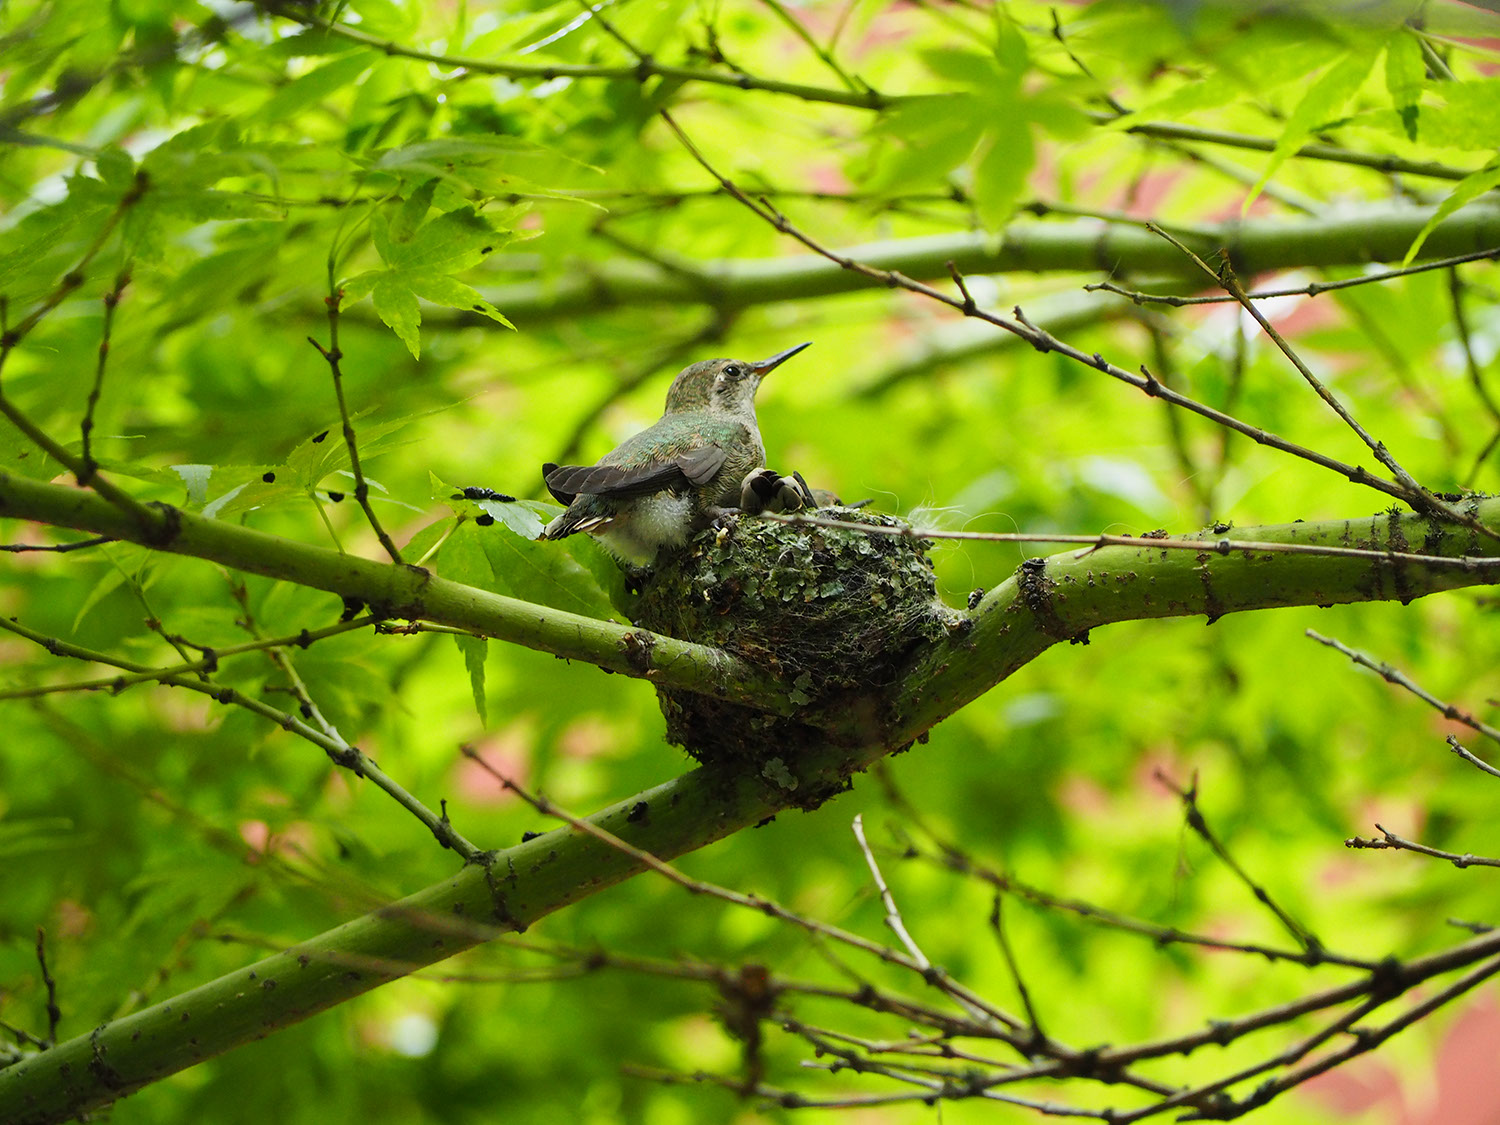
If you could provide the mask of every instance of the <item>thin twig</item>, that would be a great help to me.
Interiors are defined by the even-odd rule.
[[[1445,737],[1448,744],[1453,752],[1466,761],[1492,776],[1500,777],[1500,769],[1479,758],[1461,744],[1454,735],[1450,734]]]
[[[1234,1103],[1224,1094],[1229,1088],[1268,1071],[1291,1066],[1339,1034],[1347,1032],[1354,1024],[1390,1001],[1392,997],[1383,990],[1374,990],[1369,996],[1297,1043],[1260,1061],[1202,1084],[1182,1090],[1153,1105],[1120,1116],[1111,1125],[1130,1125],[1135,1121],[1186,1105],[1197,1105],[1202,1113],[1185,1115],[1218,1118],[1227,1112],[1233,1116]]]
[[[994,895],[989,922],[999,945],[1009,973],[1016,988],[1028,1018],[1035,1042],[1039,1045],[1048,1039],[1042,1028],[1040,1019],[1022,974],[1003,921],[1003,893],[998,891]]]
[[[1454,181],[1465,179],[1475,171],[1436,162],[1418,161],[1396,156],[1361,152],[1324,143],[1310,143],[1300,147],[1293,155],[1298,158],[1360,166],[1386,174],[1402,174]],[[1270,153],[1275,151],[1277,139],[1170,122],[1148,121],[1129,124],[1121,128],[1127,133],[1151,138],[1209,144]],[[1119,116],[1103,111],[1085,111],[1085,115],[1100,125],[1115,125]]]
[[[961,990],[955,990],[949,987],[951,980],[944,970],[933,965],[907,929],[898,907],[865,836],[862,814],[856,814],[852,822],[852,830],[879,894],[885,913],[885,923],[907,950],[912,960],[920,969],[924,980],[948,994],[973,1017],[981,1020],[991,1016],[989,1007],[971,1005]]]
[[[0,691],[0,700],[31,699],[54,694],[87,691],[106,691],[116,694],[134,685],[161,681],[165,678],[214,672],[223,660],[253,652],[294,646],[304,648],[318,640],[375,625],[374,616],[366,615],[317,630],[302,630],[298,633],[231,646],[217,647],[202,645],[177,635],[163,635],[165,639],[181,652],[183,648],[194,648],[203,654],[201,658],[166,667],[152,667],[108,658],[98,662],[135,670],[131,674],[58,684],[44,685]],[[37,641],[56,655],[91,661],[94,655],[82,655],[90,650],[67,651],[71,647],[65,642],[50,644],[43,640]],[[0,629],[10,626],[0,621]]]
[[[1356,664],[1374,672],[1388,682],[1407,691],[1440,712],[1446,719],[1466,726],[1492,741],[1500,743],[1500,730],[1479,720],[1471,713],[1463,710],[1429,693],[1399,670],[1388,664],[1374,660],[1334,639],[1309,629],[1304,632],[1310,639],[1340,652]]]
[[[1249,424],[1168,388],[1144,368],[1138,376],[1111,363],[1098,353],[1090,355],[1052,336],[1029,321],[1017,307],[1014,321],[980,309],[967,311],[963,301],[896,271],[878,269],[831,250],[797,228],[765,200],[753,201],[710,164],[666,110],[661,115],[696,161],[721,184],[724,190],[776,229],[796,239],[807,248],[846,269],[893,288],[902,288],[922,295],[1019,336],[1041,352],[1055,352],[1181,408],[1191,411],[1266,445],[1325,468],[1353,481],[1415,505],[1430,503],[1422,491],[1376,477],[1362,467],[1349,465]]]
[[[1500,971],[1500,958],[1495,958],[1479,966],[1449,986],[1415,1005],[1402,1016],[1379,1028],[1357,1030],[1350,1045],[1310,1063],[1259,1088],[1231,1111],[1212,1114],[1187,1114],[1184,1119],[1199,1119],[1211,1116],[1217,1119],[1228,1119],[1242,1115],[1265,1104],[1278,1095],[1360,1055],[1371,1051],[1396,1034],[1461,996]]]
[[[137,173],[131,187],[125,191],[85,251],[47,296],[26,316],[12,327],[7,320],[0,332],[0,373],[10,354],[38,324],[87,280],[86,270],[107,244],[118,225],[145,195],[150,185],[148,176],[142,171]],[[37,446],[72,473],[80,484],[85,484],[144,528],[156,532],[167,523],[162,513],[142,503],[99,474],[96,469],[86,468],[86,462],[51,437],[0,390],[0,413]]]
[[[124,586],[137,601],[145,614],[144,624],[147,629],[161,637],[185,664],[191,662],[187,645],[179,638],[167,632],[164,622],[153,606],[146,590],[146,583],[142,577],[147,563],[143,560],[138,570],[132,571],[123,564],[121,557],[122,552],[110,551],[105,553],[105,557],[120,575]],[[207,672],[200,669],[194,673],[206,682],[209,678]]]
[[[589,4],[587,0],[579,0],[585,19],[592,18],[593,22],[614,39],[632,55],[642,62],[650,62],[650,55],[637,47],[606,19],[602,12],[608,3]]]
[[[1467,373],[1477,396],[1489,415],[1496,436],[1491,438],[1476,459],[1467,479],[1468,484],[1474,480],[1500,433],[1500,407],[1486,385],[1481,368],[1476,356],[1464,304],[1464,286],[1458,270],[1454,268],[1448,271],[1449,292],[1455,330],[1464,356]]]
[[[1393,833],[1377,822],[1375,826],[1383,835],[1378,838],[1351,837],[1345,840],[1345,846],[1351,849],[1382,850],[1388,849],[1409,851],[1447,861],[1460,869],[1472,866],[1500,867],[1500,859],[1479,856],[1472,853],[1456,853],[1431,847],[1405,838]]]
[[[402,560],[399,550],[380,522],[369,500],[369,486],[361,467],[356,437],[346,402],[341,366],[342,354],[339,345],[338,329],[343,290],[332,281],[336,257],[330,252],[328,263],[329,269],[330,293],[325,299],[329,324],[330,344],[326,350],[312,337],[307,338],[329,365],[341,419],[344,440],[350,459],[352,475],[355,481],[354,494],[379,542],[393,562],[400,565]]]
[[[454,831],[445,814],[439,816],[381,770],[376,763],[356,747],[324,733],[297,716],[277,709],[236,689],[128,661],[114,655],[85,648],[33,630],[13,620],[0,617],[0,628],[32,641],[56,656],[69,657],[120,668],[135,675],[117,678],[127,683],[147,679],[169,686],[185,688],[207,696],[222,704],[239,706],[319,747],[337,765],[373,783],[419,820],[445,848],[451,848],[467,861],[477,858],[481,851]],[[15,698],[19,693],[9,691],[0,698]],[[42,689],[32,689],[31,694],[43,694]]]
[[[1116,547],[1182,550],[1228,555],[1237,551],[1295,554],[1331,557],[1341,557],[1459,569],[1472,572],[1500,568],[1500,556],[1447,556],[1312,544],[1230,539],[1191,539],[1103,534],[1091,535],[1084,534],[1013,532],[973,532],[860,523],[815,515],[762,512],[749,517],[789,524],[831,528],[899,538],[996,542],[1077,544],[1093,550]]]
[[[1220,250],[1220,266],[1216,269],[1210,266],[1180,240],[1159,226],[1151,224],[1149,228],[1175,246],[1226,289],[1252,317],[1315,392],[1391,472],[1404,491],[1403,499],[1416,510],[1438,515],[1454,523],[1462,525],[1500,541],[1500,531],[1488,527],[1458,511],[1420,484],[1396,459],[1383,442],[1376,440],[1355,418],[1352,413],[1311,370],[1297,353],[1251,300],[1236,276],[1226,251]]]
[[[885,910],[885,923],[911,955],[912,959],[924,972],[931,967],[931,963],[909,932],[869,845],[864,832],[862,814],[856,814],[852,822],[852,830],[879,894]]]
[[[1174,246],[1217,282],[1247,311],[1313,390],[1366,445],[1378,460],[1388,468],[1400,483],[1418,497],[1427,497],[1427,491],[1401,466],[1383,443],[1374,439],[1337,396],[1318,378],[1254,303],[1239,281],[1226,255],[1222,251],[1219,268],[1212,267],[1177,237],[1156,224],[1151,224],[1148,228]],[[1421,506],[1429,507],[1425,500]]]
[[[1298,942],[1313,960],[1321,959],[1323,943],[1276,902],[1265,888],[1256,882],[1235,859],[1209,826],[1197,803],[1197,780],[1187,787],[1180,786],[1160,770],[1156,770],[1155,776],[1159,782],[1175,793],[1183,803],[1187,826],[1203,839],[1219,860],[1227,866],[1252,894],[1254,898],[1268,909],[1294,940]]]
[[[122,270],[116,279],[114,287],[103,297],[104,311],[102,330],[94,381],[87,399],[85,411],[81,424],[81,463],[82,473],[77,482],[82,486],[88,486],[100,466],[93,455],[91,439],[94,426],[94,415],[101,396],[108,357],[115,311],[124,290],[130,280],[129,270]]]
[[[1429,37],[1413,28],[1402,28],[1403,32],[1414,34],[1417,40],[1425,63],[1429,73],[1434,77],[1444,81],[1456,81],[1455,76],[1445,60],[1438,54]]]
[[[1280,948],[1259,943],[1237,941],[1183,930],[1116,913],[1089,902],[1057,896],[985,866],[949,842],[935,841],[936,855],[911,842],[908,846],[911,857],[940,865],[959,874],[981,880],[1001,892],[1013,894],[1043,908],[1071,913],[1088,922],[1144,937],[1159,946],[1178,944],[1228,952],[1251,954],[1269,961],[1290,961],[1309,967],[1316,965],[1337,965],[1369,972],[1377,968],[1377,962],[1322,950],[1312,957],[1303,949]]]
[[[46,1010],[48,1021],[48,1029],[45,1044],[49,1048],[57,1043],[57,1030],[61,1017],[61,1012],[57,1002],[56,983],[50,972],[47,964],[45,946],[45,933],[44,928],[37,926],[35,948],[40,974],[46,990],[47,997]]]
[[[824,88],[773,80],[746,74],[666,65],[650,60],[622,66],[557,63],[512,63],[419,50],[347,25],[321,18],[302,6],[283,1],[264,5],[274,14],[391,56],[424,62],[455,71],[458,78],[478,74],[544,82],[561,78],[647,81],[655,77],[677,82],[691,82],[782,94],[805,101],[876,110],[884,109],[900,101],[869,90],[854,91]]]
[[[540,795],[534,795],[498,771],[469,746],[460,750],[504,787],[543,815],[554,817],[610,846],[637,863],[661,875],[691,893],[713,897],[798,926],[808,931],[818,933],[889,963],[906,969],[926,978],[929,972],[942,972],[908,955],[870,941],[858,935],[798,914],[772,901],[693,879],[668,863],[588,821],[575,816]],[[999,1028],[1014,1032],[1021,1027],[1020,1022],[985,1002],[982,998],[951,981],[952,996],[974,1006]]]
[[[819,45],[802,23],[778,0],[760,0],[763,4],[773,12],[830,70],[849,90],[856,92],[868,92],[872,89],[862,80],[848,74],[832,55],[831,51]]]
[[[81,541],[50,545],[20,544],[0,544],[0,552],[13,553],[48,552],[61,554],[100,546],[118,541],[112,537],[100,536]]]
[[[1407,267],[1331,281],[1316,281],[1304,286],[1247,292],[1246,296],[1251,300],[1301,296],[1314,297],[1330,292],[1371,284],[1379,284],[1399,277],[1452,267],[1469,262],[1500,257],[1500,248],[1477,251],[1417,264]],[[1160,304],[1175,307],[1238,302],[1238,298],[1231,294],[1204,294],[1192,296],[1164,295],[1129,289],[1111,281],[1085,284],[1082,289],[1089,292],[1102,291],[1125,297],[1137,304]]]

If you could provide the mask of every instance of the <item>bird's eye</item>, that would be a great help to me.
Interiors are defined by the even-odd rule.
[[[723,368],[722,375],[730,379],[740,378],[743,374],[743,370],[739,365],[731,364]]]

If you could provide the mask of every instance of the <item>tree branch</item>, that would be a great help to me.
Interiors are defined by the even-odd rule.
[[[981,601],[952,639],[927,646],[913,658],[897,692],[874,712],[846,701],[797,716],[830,735],[797,760],[795,787],[705,767],[613,806],[589,821],[638,851],[627,853],[601,836],[569,826],[466,866],[451,879],[254,965],[0,1070],[0,1119],[30,1125],[66,1120],[187,1066],[537,919],[644,869],[641,853],[667,860],[715,841],[787,808],[799,794],[823,790],[918,736],[1054,644],[1108,622],[1284,606],[1410,598],[1488,581],[1487,571],[1358,558],[1276,553],[1163,550],[1146,539],[1131,547],[1088,548],[1030,562]],[[669,685],[716,691],[765,708],[784,700],[784,687],[761,670],[697,646],[470,589],[411,568],[372,562],[166,509],[174,533],[158,547],[364,599],[395,615],[444,620],[535,647],[611,664]],[[1415,540],[1426,555],[1500,555],[1495,541],[1417,515],[1388,513],[1370,519],[1243,529],[1225,535],[1255,542],[1297,542],[1392,550]],[[117,508],[89,493],[0,474],[0,510],[12,516],[128,538],[137,531]],[[1500,499],[1473,500],[1465,508],[1478,519],[1500,519]],[[744,680],[716,680],[726,667]],[[203,1011],[214,1018],[182,1020]]]
[[[718,259],[686,264],[713,283],[707,288],[638,261],[575,262],[559,277],[486,289],[485,296],[517,323],[599,312],[601,308],[705,304],[728,312],[775,302],[815,298],[882,287],[878,281],[841,268],[821,256],[810,254],[761,259]],[[1179,252],[1140,226],[1085,220],[1050,222],[1029,220],[1013,223],[999,234],[963,232],[883,241],[841,248],[837,256],[923,280],[948,279],[948,261],[966,275],[1020,272],[1064,272],[1191,277]],[[1171,230],[1203,257],[1225,248],[1235,272],[1244,277],[1279,269],[1366,265],[1371,262],[1401,262],[1411,242],[1435,212],[1433,207],[1371,207],[1318,219],[1258,220],[1195,231]],[[1500,207],[1475,202],[1440,222],[1422,247],[1423,260],[1493,251],[1500,243]],[[450,315],[434,310],[427,323],[483,323],[477,314]]]
[[[678,83],[698,83],[781,94],[804,101],[880,110],[901,99],[887,97],[868,89],[842,90],[767,79],[745,74],[662,64],[648,57],[626,65],[604,65],[553,63],[516,63],[424,51],[316,16],[303,7],[285,3],[265,3],[267,9],[281,17],[393,57],[404,58],[460,71],[542,82],[560,78],[646,81],[654,77]]]
[[[1324,606],[1376,600],[1409,600],[1439,591],[1494,583],[1488,567],[1475,570],[1352,557],[1206,550],[1193,554],[1160,549],[1144,538],[1134,547],[1088,548],[1029,560],[1010,578],[989,592],[968,616],[972,626],[964,636],[929,646],[915,655],[890,706],[892,738],[912,739],[994,686],[1058,641],[1085,642],[1091,629],[1122,620],[1204,615],[1211,624],[1226,613],[1289,606]],[[1350,547],[1365,550],[1401,550],[1418,543],[1425,555],[1500,557],[1500,544],[1469,529],[1415,514],[1390,511],[1360,520],[1336,520],[1227,530],[1223,540]],[[1500,499],[1473,499],[1460,505],[1465,514],[1492,524],[1500,518]]]
[[[209,560],[240,571],[288,581],[366,603],[377,616],[417,619],[461,628],[664,685],[705,693],[784,715],[794,711],[787,689],[775,676],[719,650],[489,592],[444,579],[418,567],[382,563],[188,513],[166,505],[151,506],[160,517],[161,530],[144,529],[112,504],[91,493],[0,472],[0,515],[93,532],[168,552]]]

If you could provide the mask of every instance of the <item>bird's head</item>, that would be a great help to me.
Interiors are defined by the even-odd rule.
[[[722,358],[707,360],[690,365],[678,374],[668,392],[666,400],[666,413],[700,410],[729,414],[753,413],[754,396],[764,376],[785,361],[811,344],[803,343],[760,361],[750,361]]]

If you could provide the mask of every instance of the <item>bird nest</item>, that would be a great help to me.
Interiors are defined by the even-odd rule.
[[[742,518],[726,529],[701,532],[684,549],[663,556],[644,583],[633,615],[637,624],[657,632],[716,647],[773,672],[783,682],[793,703],[810,712],[829,707],[842,697],[876,700],[895,683],[914,646],[944,637],[961,619],[939,600],[927,543],[893,517],[835,506],[817,511],[817,517],[868,526],[872,531]],[[678,690],[658,689],[669,740],[703,763],[752,769],[784,788],[796,785],[791,767],[801,746],[828,746],[829,734],[806,722]],[[798,803],[817,803],[830,794],[799,794]]]

